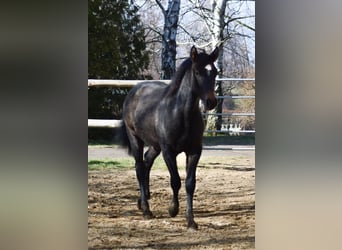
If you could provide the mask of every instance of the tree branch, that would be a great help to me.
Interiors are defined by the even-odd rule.
[[[207,29],[210,34],[214,34],[212,33],[212,29],[210,28],[210,24],[209,24],[207,19],[210,19],[204,14],[206,13],[204,13],[202,8],[199,8],[200,12],[201,12],[202,16],[203,19]],[[197,1],[196,6],[197,8],[201,6],[199,3],[199,1],[197,0],[196,3]]]
[[[195,42],[191,42],[189,41],[187,42],[177,42],[177,45],[195,45],[197,49],[198,48],[205,48],[212,44],[212,41],[209,42],[204,44],[199,44],[194,41]]]
[[[255,28],[252,27],[240,21],[242,19],[252,18],[256,16],[253,15],[252,16],[248,16],[240,17],[231,18],[231,16],[226,16],[228,17],[228,21],[226,23],[225,21],[225,26],[226,26],[230,23],[234,22],[235,21],[242,26],[247,28],[253,31],[255,31]]]
[[[156,29],[150,25],[146,28],[156,33],[160,36],[163,36],[163,33],[160,31]]]
[[[160,8],[164,16],[165,18],[166,16],[166,11],[162,4],[159,0],[155,0],[158,5]]]
[[[178,27],[184,31],[193,41],[194,43],[196,41],[195,37],[186,30],[182,25],[178,24]]]

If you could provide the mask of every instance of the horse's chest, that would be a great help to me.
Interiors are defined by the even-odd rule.
[[[188,145],[192,141],[193,137],[199,137],[203,132],[203,123],[202,119],[199,114],[190,114],[166,112],[162,112],[158,115],[159,123],[158,121],[159,127],[158,129],[160,137],[165,138],[168,144],[177,145],[177,148],[182,148]]]

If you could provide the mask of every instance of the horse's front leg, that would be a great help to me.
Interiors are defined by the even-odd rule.
[[[198,225],[197,224],[194,220],[193,209],[193,195],[195,190],[196,182],[196,170],[198,162],[200,158],[201,152],[194,154],[187,154],[186,163],[186,174],[187,172],[186,181],[187,202],[186,218],[187,216],[188,228],[189,228],[197,230],[198,229]]]

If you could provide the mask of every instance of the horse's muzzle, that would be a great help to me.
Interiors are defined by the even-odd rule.
[[[210,98],[206,99],[205,106],[206,110],[210,110],[214,109],[217,105],[217,100],[214,96],[214,98]]]

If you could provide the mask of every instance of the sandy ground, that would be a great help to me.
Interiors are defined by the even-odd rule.
[[[250,145],[246,146],[236,145],[218,145],[216,146],[203,146],[202,157],[213,156],[237,156],[237,157],[241,156],[254,157],[255,153],[255,147]],[[88,160],[101,159],[109,159],[114,160],[112,159],[118,158],[129,157],[127,153],[127,149],[118,147],[108,146],[89,146],[88,149]]]
[[[186,194],[184,186],[185,172],[182,168],[180,174],[182,181],[182,187],[180,191],[180,212],[175,218],[171,218],[168,213],[168,206],[171,196],[171,191],[168,170],[164,169],[151,170],[151,195],[150,206],[155,218],[151,219],[144,219],[141,212],[137,208],[137,202],[139,191],[135,173],[133,166],[127,170],[117,170],[89,171],[88,176],[88,249],[255,249],[255,170],[254,151],[248,150],[235,151],[219,147],[204,151],[197,170],[197,182],[194,200],[194,217],[200,228],[196,231],[187,229],[185,216],[186,202]],[[89,157],[93,156],[95,151],[101,151],[101,149],[90,149]],[[112,158],[122,156],[122,154],[114,155],[112,150]],[[98,158],[105,153],[95,153]]]

